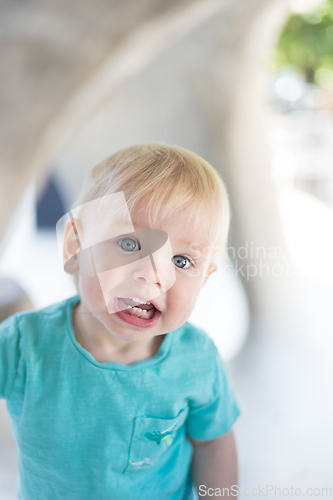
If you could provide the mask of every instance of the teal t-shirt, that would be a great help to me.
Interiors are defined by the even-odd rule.
[[[7,406],[12,422],[13,433],[18,445],[18,496],[19,500],[162,500],[186,499],[191,486],[190,466],[193,448],[186,434],[200,440],[209,440],[229,431],[239,413],[233,390],[213,341],[202,331],[188,323],[165,336],[157,353],[151,358],[128,365],[115,362],[97,362],[93,356],[77,342],[72,325],[72,310],[80,299],[76,296],[42,310],[16,314],[0,324],[0,398],[7,398]]]

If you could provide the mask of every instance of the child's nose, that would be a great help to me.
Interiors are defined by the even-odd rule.
[[[162,285],[158,276],[154,268],[150,257],[147,256],[143,258],[138,260],[132,274],[133,278],[138,281],[143,281],[150,285],[154,284],[160,287]]]

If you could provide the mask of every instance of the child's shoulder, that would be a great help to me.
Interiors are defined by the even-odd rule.
[[[197,327],[189,322],[186,322],[180,330],[179,335],[177,335],[177,350],[185,355],[188,360],[190,358],[195,359],[208,360],[209,362],[216,357],[217,351],[215,343],[203,329]]]
[[[190,384],[194,384],[197,388],[202,386],[202,381],[208,384],[213,383],[216,377],[218,371],[218,367],[221,359],[217,348],[213,340],[203,329],[199,328],[188,322],[186,322],[178,331],[174,338],[169,359],[167,366],[171,366],[171,371],[174,370],[174,373],[179,374],[180,369],[185,376],[184,380],[189,380]]]
[[[9,317],[0,324],[0,353],[7,359],[6,364],[11,358],[16,367],[19,360],[25,360],[31,363],[35,363],[38,358],[45,357],[45,353],[49,353],[52,359],[56,351],[60,355],[68,337],[69,323],[71,320],[71,311],[75,304],[80,300],[77,296],[39,310],[19,312]]]
[[[1,326],[6,326],[6,323],[16,324],[20,332],[30,330],[36,333],[42,329],[44,331],[50,327],[63,326],[67,321],[71,321],[71,313],[73,308],[79,300],[79,296],[74,296],[41,309],[19,312],[4,321]]]
[[[183,325],[182,330],[178,339],[186,343],[189,343],[193,345],[198,345],[205,349],[212,349],[216,348],[214,342],[208,334],[202,329],[196,326],[189,322],[187,322]]]
[[[33,321],[40,318],[44,320],[51,316],[57,316],[62,314],[67,313],[80,301],[79,296],[73,296],[64,300],[40,309],[28,311],[19,312],[15,314],[16,317],[19,322],[27,320],[28,321]]]

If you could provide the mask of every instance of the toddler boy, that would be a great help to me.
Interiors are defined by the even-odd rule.
[[[224,184],[211,166],[198,156],[182,148],[155,143],[135,146],[119,151],[93,169],[75,206],[58,224],[58,233],[63,235],[62,255],[65,271],[76,277],[79,295],[38,311],[15,314],[0,325],[0,397],[6,399],[18,448],[18,499],[24,500],[187,500],[196,498],[196,487],[202,496],[215,494],[237,484],[237,461],[235,444],[231,428],[239,413],[233,390],[213,341],[202,331],[187,322],[202,287],[216,267],[213,261],[214,251],[226,247],[229,219],[229,204]],[[220,307],[217,297],[211,307]]]

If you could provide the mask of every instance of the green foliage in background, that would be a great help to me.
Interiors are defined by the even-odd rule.
[[[327,90],[333,90],[333,0],[327,0],[310,13],[299,15],[292,15],[289,19],[280,37],[276,50],[274,58],[274,64],[275,68],[287,66],[292,66],[301,72],[307,82],[312,83],[316,83],[321,87]]]

